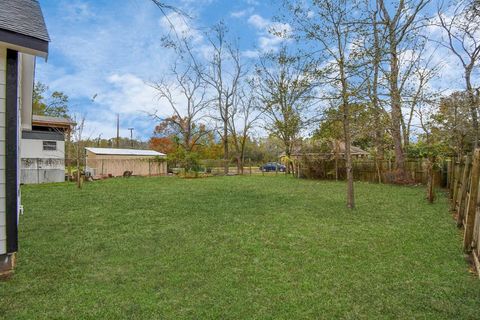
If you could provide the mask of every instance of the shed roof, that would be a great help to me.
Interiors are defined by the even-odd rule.
[[[32,118],[32,125],[42,125],[49,126],[47,125],[56,126],[70,126],[75,125],[75,122],[68,118],[61,117],[45,116],[37,115],[33,115]]]
[[[27,48],[44,54],[45,56],[48,52],[48,43],[50,40],[42,12],[38,0],[4,0],[0,2],[0,41]]]
[[[86,147],[85,149],[95,154],[102,155],[115,155],[138,156],[162,156],[160,157],[167,156],[163,153],[161,153],[153,150],[149,150],[127,149],[105,148],[98,148]]]

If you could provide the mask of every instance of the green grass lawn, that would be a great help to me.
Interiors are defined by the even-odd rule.
[[[423,188],[356,183],[357,209],[349,212],[344,205],[345,183],[298,180],[281,176],[244,176],[189,180],[173,178],[146,178],[114,179],[89,183],[80,191],[72,184],[57,184],[22,187],[25,214],[21,219],[18,264],[14,278],[0,284],[0,316],[9,319],[56,318],[201,319],[272,319],[331,318],[469,319],[480,318],[480,281],[470,274],[461,249],[461,238],[448,211],[447,202],[443,197],[434,205],[426,204]]]

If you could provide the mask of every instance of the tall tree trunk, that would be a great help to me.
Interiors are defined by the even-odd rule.
[[[428,174],[427,193],[427,198],[429,203],[433,203],[435,199],[435,195],[434,184],[435,183],[434,178],[434,170],[435,158],[433,157],[429,157],[428,160],[428,164],[427,168]]]
[[[227,120],[225,120],[224,123],[223,133],[224,137],[223,141],[224,153],[224,173],[226,176],[229,172],[229,164],[230,160],[229,155],[228,134],[228,125]],[[225,114],[227,111],[228,110],[225,110]],[[229,119],[226,117],[225,117],[225,119]]]
[[[290,165],[291,149],[292,149],[291,144],[290,142],[286,143],[285,144],[285,155],[287,160],[285,174],[289,174],[290,172]],[[279,160],[278,158],[277,161]]]
[[[409,130],[404,118],[403,115],[402,115],[400,119],[401,121],[401,128],[403,139],[403,145],[405,151],[408,148],[409,144],[410,135],[409,134]]]
[[[243,175],[243,164],[242,160],[241,155],[237,155],[236,159],[237,161],[237,173],[241,175]]]
[[[474,91],[473,87],[471,83],[471,78],[472,66],[471,68],[470,66],[466,68],[465,75],[466,85],[469,103],[471,115],[472,117],[472,125],[474,132],[474,142],[473,147],[474,151],[478,146],[479,136],[479,131],[478,112],[476,104],[476,100]]]
[[[353,170],[351,152],[351,141],[350,118],[350,110],[349,99],[348,84],[347,79],[345,73],[345,66],[343,56],[342,56],[339,64],[340,78],[342,87],[343,117],[343,124],[345,143],[346,174],[347,182],[347,207],[354,210],[355,206],[354,188],[353,175]]]
[[[378,125],[376,129],[375,136],[375,144],[376,148],[375,161],[377,163],[378,181],[380,183],[382,183],[382,179],[384,170],[383,166],[384,158],[383,137],[383,133],[380,125]],[[376,123],[380,123],[380,120],[377,114],[375,117]]]
[[[382,56],[378,31],[377,24],[377,13],[374,14],[373,21],[374,49],[373,71],[372,96],[371,98],[373,106],[374,112],[374,119],[376,124],[375,133],[375,147],[376,151],[375,156],[375,160],[377,168],[378,178],[379,183],[382,183],[383,169],[384,151],[383,144],[383,140],[384,128],[383,130],[381,115],[382,117],[382,111],[381,107],[379,103],[378,94],[378,82],[380,65]]]
[[[392,137],[394,145],[395,159],[396,178],[398,182],[403,182],[407,180],[404,152],[402,145],[401,122],[402,115],[401,106],[401,97],[398,85],[399,70],[398,61],[398,54],[396,46],[395,30],[390,30],[390,80],[389,78],[391,101],[391,110],[392,132]]]
[[[354,190],[353,175],[352,161],[351,152],[351,137],[350,128],[349,109],[349,105],[347,101],[344,106],[344,119],[343,123],[345,139],[345,150],[346,164],[347,186],[347,207],[351,209],[355,208]]]

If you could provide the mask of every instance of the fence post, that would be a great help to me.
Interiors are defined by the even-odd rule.
[[[458,158],[452,158],[451,178],[450,187],[450,199],[453,199],[455,185],[456,181],[457,159]]]
[[[452,178],[453,176],[452,171],[454,167],[453,164],[454,164],[453,161],[454,161],[451,157],[447,163],[447,178],[446,185],[447,189],[451,190],[452,186]]]
[[[461,171],[461,167],[462,163],[460,158],[458,162],[457,162],[455,167],[454,178],[453,193],[451,207],[451,211],[455,211],[456,209],[457,199],[459,188],[459,184],[461,183],[460,178]]]
[[[464,162],[463,174],[462,175],[459,194],[457,194],[458,204],[455,209],[456,209],[457,219],[457,224],[459,227],[462,226],[464,217],[465,207],[467,200],[467,192],[470,185],[469,180],[471,176],[471,172],[470,168],[471,158],[466,155]]]
[[[471,173],[471,179],[469,196],[468,203],[468,208],[466,211],[465,228],[463,245],[465,253],[471,251],[471,247],[473,236],[473,232],[476,213],[479,187],[480,169],[480,149],[476,149],[473,156],[473,161]]]

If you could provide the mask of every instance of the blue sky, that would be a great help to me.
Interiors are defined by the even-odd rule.
[[[64,91],[70,98],[72,111],[86,115],[87,123],[87,136],[109,138],[115,135],[115,113],[120,113],[122,136],[129,136],[128,127],[135,127],[134,135],[138,138],[147,139],[151,134],[155,124],[145,113],[156,110],[165,115],[170,113],[169,108],[157,101],[154,91],[145,82],[158,80],[164,76],[173,58],[173,52],[161,46],[161,38],[168,30],[165,19],[155,5],[149,0],[123,0],[119,1],[97,0],[86,1],[76,0],[40,0],[51,39],[48,61],[37,60],[36,79],[48,85],[51,90]],[[246,57],[253,56],[259,51],[266,50],[279,44],[279,40],[267,32],[275,11],[271,9],[271,1],[241,0],[234,1],[208,0],[183,0],[175,3],[193,17],[190,22],[198,39],[198,46],[204,45],[202,30],[223,19],[233,34],[239,38],[239,44]],[[95,100],[90,99],[96,94]]]
[[[168,25],[158,8],[149,0],[40,0],[51,39],[48,61],[38,60],[37,65],[36,79],[48,85],[51,90],[63,91],[70,97],[72,111],[86,116],[86,137],[112,138],[115,134],[116,113],[120,113],[121,127],[121,136],[129,137],[128,127],[133,127],[135,137],[145,140],[151,136],[155,123],[146,113],[157,111],[159,115],[171,115],[170,107],[157,100],[155,91],[146,83],[164,78],[174,58],[172,50],[161,47],[161,39],[168,31]],[[191,15],[190,26],[184,25],[184,21],[172,14],[171,18],[178,30],[187,32],[193,37],[198,50],[206,47],[204,30],[223,19],[233,35],[237,37],[240,49],[246,59],[254,59],[258,54],[278,47],[283,40],[270,34],[268,30],[276,26],[272,19],[279,11],[280,1],[268,0],[180,0],[168,2],[178,6]],[[444,93],[463,88],[461,69],[455,57],[446,50],[438,49],[433,56],[434,62],[442,65],[440,76],[431,83],[432,87]],[[434,38],[440,39],[440,29],[431,28],[425,31]],[[282,29],[288,29],[290,25],[283,25]],[[433,47],[426,51],[433,52]]]

